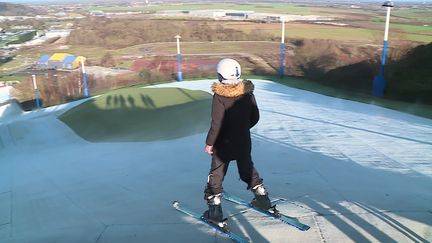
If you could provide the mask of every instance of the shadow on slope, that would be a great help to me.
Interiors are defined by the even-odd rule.
[[[72,109],[61,116],[60,119],[75,131],[78,135],[87,140],[93,142],[129,142],[163,140],[167,140],[204,132],[208,127],[210,114],[211,100],[210,94],[202,91],[195,91],[176,88],[163,88],[159,89],[153,88],[128,88],[110,92],[85,103]]]
[[[287,143],[273,142],[269,138],[255,136],[255,158],[256,164],[266,182],[270,192],[270,196],[278,196],[286,198],[291,202],[278,204],[281,212],[294,216],[300,216],[299,219],[313,227],[317,227],[322,239],[327,241],[349,239],[355,242],[395,242],[402,241],[427,242],[431,241],[430,228],[432,221],[430,201],[432,197],[429,188],[432,183],[431,178],[417,173],[400,173],[362,166],[353,161],[346,161],[333,158],[317,153],[307,151]],[[294,215],[305,208],[312,210],[304,215]],[[309,234],[302,232],[295,232],[293,237],[302,234]],[[313,221],[308,221],[308,215],[312,215]],[[245,194],[240,189],[238,194]],[[232,180],[225,184],[232,184]]]

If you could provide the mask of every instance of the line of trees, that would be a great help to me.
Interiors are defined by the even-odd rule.
[[[173,41],[174,35],[181,34],[183,41],[208,41],[241,40],[273,40],[275,37],[258,29],[253,30],[249,33],[230,28],[227,28],[220,24],[215,25],[205,21],[183,21],[161,20],[125,19],[91,18],[77,23],[77,29],[72,32],[68,39],[68,44],[75,45],[97,46],[109,48],[122,48],[138,44]]]

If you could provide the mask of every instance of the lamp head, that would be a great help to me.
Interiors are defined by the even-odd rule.
[[[384,7],[394,7],[394,3],[390,0],[389,1],[385,1],[382,5]]]

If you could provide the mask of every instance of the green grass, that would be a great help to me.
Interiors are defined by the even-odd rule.
[[[9,76],[9,75],[7,76],[0,76],[0,81],[22,81],[26,79],[27,78],[29,77],[25,76],[19,76],[13,75]]]
[[[277,76],[248,76],[244,78],[257,79],[262,79],[271,80],[291,87],[309,91],[332,97],[360,102],[363,103],[371,104],[391,109],[427,118],[432,119],[432,105],[418,104],[380,98],[370,95],[342,90],[320,84],[319,83],[300,78],[295,78],[289,77],[281,78]]]
[[[115,66],[122,68],[129,69],[132,67],[132,66],[134,62],[133,60],[128,60],[126,61],[122,61]]]
[[[87,58],[95,59],[99,59],[104,56],[106,52],[110,52],[115,54],[115,50],[110,50],[106,48],[102,47],[94,47],[84,46],[70,45],[68,49],[67,49],[62,52],[65,52],[77,55],[84,56]],[[58,50],[51,50],[48,54],[59,52]]]
[[[172,4],[160,5],[138,6],[98,6],[89,8],[90,11],[99,10],[108,12],[125,11],[153,11],[174,10],[181,11],[204,10],[218,9],[233,10],[250,11],[272,13],[307,14],[311,14],[318,13],[315,11],[311,11],[309,7],[301,6],[293,4],[256,3],[252,4],[219,3],[207,3],[205,4]]]
[[[395,38],[401,40],[406,40],[416,42],[428,43],[432,42],[432,26],[425,26],[417,24],[401,23],[392,23],[391,21],[389,29],[390,40]],[[375,24],[379,23],[382,30],[370,30],[370,32],[382,34],[383,35],[385,23],[385,19],[379,20],[376,18],[374,19],[370,19],[371,23]]]
[[[389,36],[389,41],[393,40],[390,38],[393,38],[397,40],[407,40],[415,42],[425,43],[429,43],[432,42],[432,35],[422,35],[418,34],[402,33],[390,33]]]
[[[432,35],[432,26],[415,25],[411,24],[391,24],[391,27],[394,28],[402,30],[408,32],[424,34]]]
[[[430,9],[422,9],[424,10],[418,9],[396,9],[392,11],[391,15],[397,17],[412,19],[415,19],[419,21],[429,22],[429,24],[432,20],[432,16],[430,12]]]
[[[205,92],[174,88],[147,88],[133,87],[112,91],[107,93],[70,110],[61,116],[60,119],[75,131],[78,135],[87,140],[93,142],[140,142],[145,141],[168,140],[205,132],[208,128],[210,120],[211,95]]]
[[[293,37],[311,39],[326,39],[344,41],[349,41],[353,40],[358,41],[363,41],[367,42],[376,40],[377,31],[368,29],[347,27],[328,26],[324,25],[311,25],[297,24],[291,26],[294,28],[286,30],[286,35],[289,37]]]
[[[4,64],[0,65],[0,72],[7,72],[12,71],[21,67],[27,66],[26,65],[23,58],[19,58],[15,57],[10,61]]]

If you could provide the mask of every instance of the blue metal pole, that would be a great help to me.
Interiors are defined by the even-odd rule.
[[[37,109],[40,109],[41,107],[40,101],[40,97],[37,85],[36,75],[32,75],[33,83],[33,85],[35,93],[36,105]]]
[[[87,79],[86,73],[83,73],[83,77],[84,89],[84,93],[85,97],[89,97],[89,92],[88,88]]]
[[[40,101],[39,93],[38,89],[35,89],[36,104],[37,109],[40,109],[41,108]]]
[[[181,56],[180,52],[181,54],[180,47],[180,40],[181,36],[179,35],[177,35],[173,38],[176,38],[177,50],[178,67],[177,78],[178,81],[182,81],[183,80],[182,76],[181,65]]]
[[[386,86],[386,81],[384,78],[384,70],[386,61],[387,45],[387,40],[384,40],[383,45],[383,49],[382,53],[381,64],[379,73],[375,78],[373,82],[373,95],[378,97],[382,97],[384,95],[384,91]]]
[[[383,49],[382,53],[380,69],[379,74],[374,78],[373,83],[373,95],[378,97],[382,97],[384,94],[385,87],[386,85],[386,81],[384,78],[384,71],[386,59],[387,45],[387,41],[384,41]]]
[[[373,84],[373,95],[378,97],[382,97],[384,94],[385,89],[386,85],[386,81],[384,78],[384,69],[386,61],[388,41],[389,24],[390,18],[390,13],[392,6],[393,8],[393,4],[391,1],[387,1],[382,5],[386,7],[387,7],[387,11],[384,36],[383,47],[382,53],[380,70],[378,75],[374,77]]]
[[[283,43],[281,43],[280,50],[280,71],[279,69],[280,77],[283,78],[284,76],[284,68],[285,70],[284,62],[285,44]]]
[[[383,45],[382,57],[381,62],[380,74],[384,76],[384,68],[386,61],[386,56],[388,43],[387,40],[384,40]]]
[[[284,65],[285,41],[285,21],[283,17],[281,19],[282,24],[281,27],[282,27],[281,32],[281,38],[280,55],[280,68],[279,73],[281,78],[285,77],[284,76],[284,71],[285,67]]]
[[[84,60],[81,61],[82,67],[83,82],[84,88],[84,93],[85,97],[89,97],[89,93],[87,81],[87,77],[85,68],[84,64]]]
[[[177,80],[179,81],[183,81],[181,67],[181,54],[179,54],[177,55],[178,63],[178,67]]]

